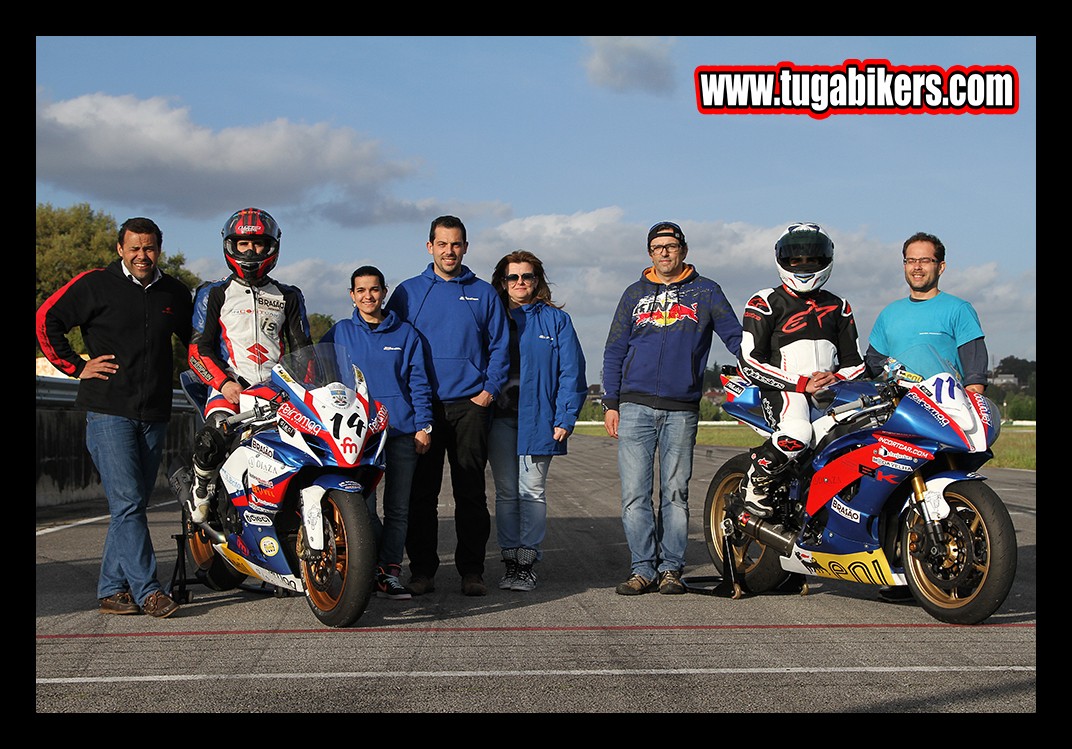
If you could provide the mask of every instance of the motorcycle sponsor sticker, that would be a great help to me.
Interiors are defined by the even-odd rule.
[[[274,449],[266,445],[258,439],[252,439],[251,446],[256,450],[270,458],[274,458]]]
[[[272,522],[271,518],[267,515],[255,512],[246,511],[243,516],[244,522],[251,525],[264,526],[270,526]]]
[[[344,491],[349,492],[358,492],[362,491],[362,486],[359,482],[348,480],[346,480],[339,483],[339,488]]]
[[[900,471],[909,472],[913,471],[914,467],[910,466],[906,466],[893,461],[884,459],[876,455],[873,457],[873,461],[876,465],[880,465]]]
[[[915,402],[931,414],[932,417],[943,427],[949,425],[949,419],[937,409],[929,402],[920,396],[914,391],[910,391],[906,397]]]
[[[266,537],[261,539],[259,544],[261,552],[266,556],[270,557],[276,555],[279,551],[279,547],[275,538],[271,537]]]
[[[248,460],[248,469],[252,472],[256,474],[259,480],[265,481],[272,477],[278,476],[286,470],[286,466],[274,460],[267,459],[256,452],[251,451]]]
[[[971,399],[980,418],[988,428],[993,426],[992,417],[989,401],[984,395],[973,391],[968,391],[968,394]]]
[[[876,435],[876,439],[884,446],[893,450],[926,460],[934,459],[934,455],[928,451],[902,441],[883,435]]]
[[[318,435],[321,429],[320,425],[297,409],[289,403],[283,403],[278,410],[278,415],[281,420],[292,425],[295,428],[303,432],[313,435]]]
[[[861,523],[861,516],[860,512],[856,511],[841,502],[835,497],[831,500],[831,508],[838,514],[855,523]]]
[[[377,412],[369,427],[372,432],[378,433],[388,426],[388,413],[386,407],[381,404],[378,404]]]

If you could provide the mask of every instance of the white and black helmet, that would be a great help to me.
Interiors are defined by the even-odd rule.
[[[789,289],[798,293],[808,293],[820,289],[831,276],[834,245],[832,241],[819,225],[814,223],[794,223],[789,226],[775,244],[776,259],[781,282]],[[807,258],[807,262],[800,261]]]

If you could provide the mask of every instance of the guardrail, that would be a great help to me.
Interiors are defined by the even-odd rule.
[[[36,402],[38,406],[54,406],[73,405],[77,393],[79,380],[71,378],[61,378],[38,375],[36,379]],[[195,412],[194,407],[190,404],[182,390],[173,389],[173,410],[183,412]]]

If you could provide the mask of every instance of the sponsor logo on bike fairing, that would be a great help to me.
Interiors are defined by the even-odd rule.
[[[934,455],[928,451],[917,447],[908,443],[882,435],[876,435],[876,439],[883,445],[896,451],[927,460],[933,459]]]
[[[861,519],[861,514],[840,502],[835,496],[831,502],[832,509],[838,514],[855,523],[860,523]]]
[[[949,422],[948,418],[926,400],[922,398],[913,391],[910,391],[906,397],[918,404],[931,414],[934,419],[942,426],[948,426]]]
[[[339,483],[339,488],[344,491],[353,493],[362,491],[362,486],[359,482],[346,480]]]
[[[288,403],[283,403],[278,410],[278,415],[280,419],[301,431],[314,435],[318,435],[321,429],[320,425]]]
[[[252,439],[251,446],[256,450],[270,458],[274,458],[274,449],[266,445],[257,439]]]
[[[271,537],[266,537],[261,539],[259,544],[261,552],[266,556],[270,557],[276,555],[279,551],[279,547],[275,538]]]
[[[988,399],[982,394],[972,391],[967,391],[981,419],[987,427],[993,426],[991,410]]]
[[[900,471],[910,472],[914,470],[914,467],[902,465],[892,461],[884,459],[876,455],[872,458],[875,464],[891,468]]]
[[[254,512],[246,511],[243,515],[244,522],[251,525],[264,526],[271,526],[272,522],[271,518],[264,514]]]

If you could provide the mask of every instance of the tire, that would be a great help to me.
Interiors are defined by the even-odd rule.
[[[188,510],[184,506],[182,510],[188,556],[195,566],[195,576],[200,583],[215,591],[225,591],[235,589],[246,579],[246,575],[236,570],[220,556],[216,553],[209,538],[203,529],[191,523]]]
[[[728,496],[738,490],[751,464],[749,454],[739,454],[726,461],[716,473],[709,486],[705,502],[703,521],[705,539],[710,557],[722,576],[727,576],[723,553],[724,533],[722,523],[725,517]],[[749,592],[758,594],[775,590],[788,581],[791,574],[781,568],[779,552],[751,537],[741,536],[741,545],[732,544],[738,576],[742,577]]]
[[[364,498],[359,494],[333,490],[326,493],[321,501],[324,527],[324,549],[312,562],[301,557],[304,543],[304,527],[299,534],[298,545],[301,572],[309,605],[317,619],[329,627],[348,627],[363,614],[371,598],[376,554],[376,546]]]
[[[902,522],[901,548],[905,550],[903,559],[908,585],[920,606],[936,619],[947,623],[968,625],[983,622],[1003,604],[1012,587],[1017,566],[1017,545],[1014,527],[1005,505],[997,494],[981,481],[960,481],[945,487],[944,497],[952,512],[941,523],[947,554],[939,560],[925,558],[920,552],[926,547],[922,517],[910,510]]]

